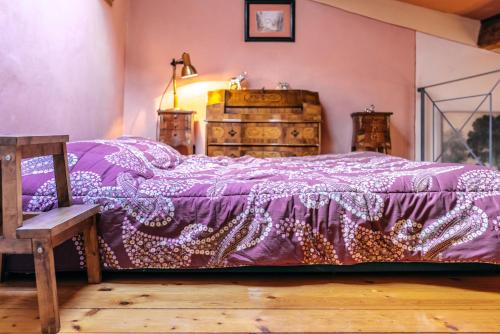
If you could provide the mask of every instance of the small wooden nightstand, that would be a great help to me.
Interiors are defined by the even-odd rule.
[[[353,122],[352,151],[376,151],[381,153],[390,154],[391,152],[390,125],[390,116],[393,114],[389,112],[357,112],[351,114]]]
[[[171,146],[184,155],[189,155],[194,154],[194,111],[176,110],[167,110],[163,111],[158,111],[158,131],[157,140]]]

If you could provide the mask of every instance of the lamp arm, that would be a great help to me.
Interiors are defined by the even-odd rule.
[[[173,62],[172,68],[173,66],[172,73],[172,79],[171,79],[173,86],[173,109],[178,109],[178,103],[177,90],[176,73],[176,69],[177,61],[173,60],[172,64]]]
[[[177,59],[173,58],[170,64],[172,66],[181,65],[179,64],[184,64],[184,62],[182,58],[181,59]]]
[[[184,64],[190,64],[190,61],[189,56],[187,53],[183,53],[183,57],[178,59],[172,58],[170,64],[172,67],[172,75],[171,79],[165,88],[162,94],[158,108],[158,112],[159,111],[161,110],[161,106],[165,95],[171,83],[173,86],[173,108],[178,109],[177,85],[176,82],[176,69],[177,65]]]
[[[168,89],[172,83],[172,78],[171,78],[165,88],[161,96],[160,102],[158,107],[158,111],[161,111],[161,108],[162,102],[165,96]]]
[[[175,60],[177,59],[173,58],[170,64],[172,67],[172,75],[161,96],[160,102],[158,107],[158,111],[162,111],[161,110],[162,103],[167,91],[171,84],[173,84],[174,104],[174,109],[178,107],[177,105],[178,103],[176,93],[177,88],[176,85],[176,66],[179,64],[183,64],[183,63],[182,59]]]

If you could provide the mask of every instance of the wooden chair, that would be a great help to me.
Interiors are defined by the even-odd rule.
[[[99,258],[96,223],[99,205],[72,205],[72,198],[70,184],[66,144],[69,136],[36,136],[34,137],[0,137],[0,192],[1,196],[0,205],[0,277],[4,277],[5,254],[23,254],[32,253],[34,257],[37,291],[42,333],[47,334],[57,333],[60,328],[60,323],[54,261],[53,248],[79,233],[83,232],[84,236],[88,278],[89,283],[99,283],[101,279],[101,270]],[[58,203],[58,208],[42,213],[22,213],[22,190],[21,159],[47,155],[53,155],[54,171]]]

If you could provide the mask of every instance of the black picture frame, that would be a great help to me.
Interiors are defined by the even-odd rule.
[[[245,42],[295,42],[295,0],[245,0],[244,24],[245,38]],[[290,5],[290,37],[260,37],[250,36],[250,6],[254,4],[283,4]]]

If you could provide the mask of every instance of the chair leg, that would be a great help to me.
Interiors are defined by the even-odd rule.
[[[0,283],[4,282],[6,278],[6,273],[5,269],[6,263],[6,255],[1,253],[0,254]]]
[[[99,248],[97,234],[97,226],[95,217],[92,218],[92,223],[89,227],[84,230],[84,238],[86,258],[87,268],[88,282],[92,284],[96,284],[101,282],[102,278],[100,259]]]
[[[39,313],[41,324],[43,334],[56,334],[60,329],[60,322],[56,280],[53,250],[52,243],[50,240],[41,240],[33,239],[32,243],[33,249],[35,268],[37,289],[39,309]]]

